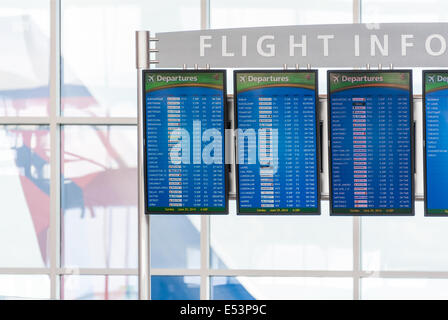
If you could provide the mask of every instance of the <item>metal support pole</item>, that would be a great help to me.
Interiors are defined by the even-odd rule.
[[[60,278],[57,271],[60,265],[60,219],[61,209],[60,202],[61,196],[60,183],[61,165],[60,161],[61,149],[60,133],[61,127],[57,122],[57,119],[60,115],[60,76],[61,72],[60,59],[60,2],[56,0],[50,2],[51,9],[50,66],[50,108],[49,112],[50,132],[50,151],[51,149],[50,160],[50,207],[49,250],[50,254],[49,258],[50,274],[50,299],[57,299],[64,296],[60,291]]]
[[[138,121],[138,168],[137,172],[138,176],[138,247],[139,291],[139,300],[146,300],[150,299],[150,241],[150,216],[145,214],[144,174],[143,161],[144,150],[143,141],[143,97],[142,92],[144,84],[142,77],[142,70],[150,68],[150,59],[149,55],[150,49],[150,31],[136,31],[136,58],[137,80]]]
[[[361,283],[361,276],[362,272],[361,271],[361,217],[353,217],[353,300],[360,300],[361,296],[361,292],[360,287]]]
[[[353,0],[353,23],[361,23],[361,0]]]
[[[201,10],[201,28],[202,30],[209,29],[210,27],[210,0],[200,0]]]

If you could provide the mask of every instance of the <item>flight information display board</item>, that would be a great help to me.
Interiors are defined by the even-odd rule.
[[[226,77],[224,70],[148,70],[143,72],[144,94],[144,124],[145,156],[145,173],[146,213],[185,213],[224,214],[228,213],[227,200],[227,168],[225,162],[225,126],[227,119],[225,92]]]
[[[423,108],[424,122],[424,137],[425,155],[424,159],[425,175],[425,215],[430,216],[448,216],[448,199],[447,195],[448,185],[448,86],[448,70],[440,71],[431,70],[423,72],[424,96],[424,104]]]
[[[317,71],[278,71],[273,70],[267,71],[241,70],[234,73],[235,108],[237,135],[237,194],[238,214],[283,215],[320,214],[320,209],[318,149],[317,116]]]
[[[328,81],[329,105],[328,110],[330,142],[330,181],[331,215],[414,215],[413,196],[413,135],[411,71],[389,70],[391,71],[328,71]]]

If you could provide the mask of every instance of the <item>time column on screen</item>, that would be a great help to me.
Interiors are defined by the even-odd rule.
[[[361,118],[365,126],[365,130],[366,140],[365,138],[366,152],[366,180],[367,185],[366,188],[367,192],[368,208],[377,208],[377,174],[376,170],[377,162],[379,139],[377,133],[375,124],[378,117],[378,112],[376,104],[379,101],[375,101],[375,97],[371,95],[365,95],[365,103],[366,107],[365,118]]]
[[[202,126],[204,125],[202,121],[202,109],[201,96],[196,94],[191,96],[191,113],[193,124],[193,161],[191,173],[191,177],[193,188],[193,192],[191,193],[193,196],[192,206],[197,208],[202,206],[202,184],[203,180],[202,173],[202,152],[201,154],[202,146]]]
[[[298,116],[293,112],[296,112],[297,104],[295,100],[291,104],[291,99],[285,97],[283,112],[283,124],[284,128],[283,132],[284,138],[278,140],[284,141],[284,145],[282,147],[284,153],[280,155],[280,163],[279,165],[284,167],[284,175],[283,179],[284,183],[285,207],[290,208],[295,207],[294,197],[300,197],[300,189],[295,188],[295,181],[299,176],[299,168],[295,167],[296,151],[301,147],[296,143],[294,133],[296,129],[295,122]]]
[[[377,99],[376,109],[377,127],[378,133],[377,137],[378,151],[378,158],[377,167],[378,165],[377,186],[378,190],[377,195],[377,206],[380,208],[387,208],[388,204],[389,191],[388,178],[388,155],[389,139],[387,138],[388,130],[387,109],[385,96],[378,96]]]

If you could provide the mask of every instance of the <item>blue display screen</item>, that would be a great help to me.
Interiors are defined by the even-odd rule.
[[[227,213],[227,198],[226,167],[224,155],[225,133],[225,71],[162,71],[158,70],[144,72],[145,95],[144,126],[146,157],[146,213]]]
[[[316,72],[255,72],[237,71],[235,75],[235,80],[237,127],[237,168],[238,210],[239,214],[319,214],[319,210],[316,117]]]
[[[448,215],[448,199],[447,195],[448,183],[448,71],[443,71],[439,72],[433,71],[424,73],[424,89],[425,99],[424,103],[425,125],[425,144],[426,184],[426,215]]]
[[[413,215],[413,185],[412,178],[413,172],[411,119],[411,71],[377,72],[341,72],[335,71],[328,73],[329,89],[330,145],[330,178],[332,214],[365,215]]]

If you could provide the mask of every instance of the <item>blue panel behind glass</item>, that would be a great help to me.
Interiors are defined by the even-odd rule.
[[[236,277],[211,277],[211,299],[216,300],[255,300],[255,299],[240,282]]]
[[[156,300],[200,300],[200,277],[178,276],[151,276],[151,299]]]

